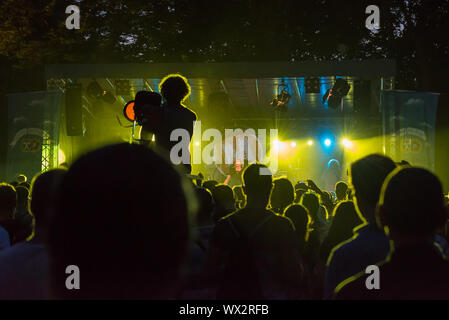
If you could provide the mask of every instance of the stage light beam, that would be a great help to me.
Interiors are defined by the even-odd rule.
[[[343,146],[347,149],[349,149],[353,148],[354,144],[353,142],[345,138],[341,140],[343,141],[341,142]]]
[[[281,141],[277,139],[276,138],[273,142],[273,147],[276,151],[281,152],[285,150],[286,144],[286,143]]]
[[[58,149],[58,165],[60,165],[60,164],[65,162],[66,161],[66,157],[64,152],[60,149]]]

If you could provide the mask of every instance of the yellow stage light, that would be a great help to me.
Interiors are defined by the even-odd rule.
[[[353,147],[354,145],[355,144],[351,141],[345,138],[346,139],[341,140],[343,141],[341,142],[344,147],[349,149]]]

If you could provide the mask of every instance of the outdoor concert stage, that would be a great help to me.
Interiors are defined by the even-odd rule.
[[[280,146],[279,155],[279,174],[287,174],[294,180],[301,180],[304,176],[313,177],[334,158],[345,164],[347,157],[346,147],[341,144],[342,139],[366,141],[372,139],[366,152],[384,152],[386,142],[382,140],[382,120],[380,106],[381,91],[394,89],[394,79],[396,67],[394,61],[372,60],[366,61],[316,62],[230,63],[135,64],[51,65],[46,66],[47,91],[22,94],[9,96],[9,104],[19,105],[10,116],[12,125],[10,129],[10,152],[7,171],[9,176],[16,174],[16,168],[27,168],[29,177],[40,170],[57,166],[61,162],[71,162],[83,152],[110,142],[131,141],[131,124],[123,115],[123,107],[140,90],[158,91],[159,82],[166,74],[179,73],[188,78],[192,91],[185,104],[197,113],[203,130],[210,128],[223,129],[277,129]],[[346,80],[350,86],[348,94],[343,97],[342,108],[333,109],[322,101],[323,96],[339,78]],[[283,111],[276,111],[270,103],[285,88],[291,97]],[[193,164],[193,173],[206,172],[203,164]],[[17,140],[14,145],[21,145],[15,155],[11,141],[23,138],[28,139],[20,144]],[[41,112],[31,119],[26,116],[40,108]],[[17,136],[17,132],[26,128],[24,136]],[[21,156],[19,152],[27,152],[27,157]],[[273,146],[273,141],[268,144],[268,150]],[[34,133],[30,128],[38,129]],[[27,149],[26,144],[33,146]]]

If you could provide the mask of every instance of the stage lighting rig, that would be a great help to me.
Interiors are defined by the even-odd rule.
[[[305,85],[306,93],[320,93],[320,79],[316,77],[306,78]]]
[[[323,97],[323,103],[325,103],[327,99],[328,103],[328,106],[334,109],[338,108],[340,104],[342,108],[342,101],[343,97],[347,95],[350,89],[350,86],[346,80],[341,78],[338,78],[335,83],[332,89],[327,90],[327,91]]]
[[[135,100],[132,100],[126,103],[123,110],[123,114],[128,121],[132,122],[136,121],[140,125],[146,124],[151,120],[153,122],[162,117],[162,111],[161,106],[162,98],[159,94],[155,92],[145,91],[139,91],[136,95]],[[150,119],[151,116],[154,119]]]
[[[94,100],[101,100],[109,104],[114,104],[116,100],[115,96],[110,92],[102,89],[100,85],[99,85],[97,81],[91,81],[87,87],[86,92],[88,97]]]
[[[130,84],[129,80],[125,79],[123,81],[123,79],[121,80],[116,80],[115,83],[116,95],[126,97],[130,95]]]
[[[134,105],[135,101],[133,100],[125,104],[123,111],[124,116],[128,121],[132,122],[136,121],[136,118],[134,109]]]
[[[109,104],[114,104],[116,100],[115,96],[110,92],[106,91],[103,91],[103,93],[101,97],[103,101]]]
[[[96,100],[100,99],[102,95],[103,91],[100,85],[95,81],[93,81],[89,83],[86,90],[87,94],[88,97]]]
[[[291,96],[289,92],[289,88],[287,84],[286,85],[284,81],[282,78],[282,82],[278,87],[278,93],[274,99],[270,102],[270,105],[275,108],[275,110],[283,111],[287,111],[287,106],[291,98]]]

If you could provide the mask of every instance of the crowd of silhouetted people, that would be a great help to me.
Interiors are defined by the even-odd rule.
[[[449,248],[447,240],[448,202],[439,179],[429,171],[406,163],[398,164],[383,155],[371,154],[351,163],[348,182],[339,181],[332,190],[323,190],[311,180],[294,184],[286,177],[274,178],[261,163],[249,164],[242,173],[242,185],[232,187],[210,180],[192,180],[150,148],[135,144],[118,144],[101,148],[83,155],[68,167],[49,170],[34,177],[30,184],[24,175],[19,175],[16,182],[0,183],[0,299],[155,299],[298,300],[321,299],[449,299]],[[70,265],[79,267],[80,288],[67,287],[68,269]],[[378,273],[368,272],[367,267],[377,265]]]

